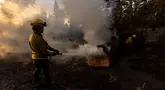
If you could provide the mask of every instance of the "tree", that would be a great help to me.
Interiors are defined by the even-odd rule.
[[[134,32],[137,29],[154,28],[152,29],[160,27],[165,26],[165,10],[164,5],[165,7],[165,1],[163,0],[149,0],[151,1],[145,0],[116,0],[116,6],[113,11],[113,17],[114,22],[112,26],[112,27],[117,29],[117,31],[121,33],[126,31],[130,32]]]

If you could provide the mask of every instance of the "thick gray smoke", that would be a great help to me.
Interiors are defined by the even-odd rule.
[[[89,55],[93,52],[103,52],[98,49],[95,46],[99,44],[103,44],[108,41],[109,41],[111,37],[111,33],[110,31],[106,29],[107,21],[107,14],[110,15],[111,11],[111,9],[105,9],[106,3],[102,0],[63,0],[64,8],[63,13],[60,13],[56,12],[55,14],[56,18],[50,16],[47,20],[44,16],[43,18],[42,8],[45,8],[43,7],[41,8],[37,6],[24,7],[24,9],[20,6],[15,3],[10,3],[19,10],[16,11],[11,8],[8,9],[12,11],[15,15],[16,14],[15,18],[19,20],[20,23],[16,22],[12,23],[17,25],[15,26],[10,24],[6,22],[1,22],[3,23],[1,32],[5,37],[0,40],[4,44],[8,44],[3,46],[5,46],[9,45],[9,47],[5,47],[5,50],[18,53],[30,52],[31,51],[28,43],[28,38],[30,34],[32,31],[30,26],[29,23],[32,19],[35,19],[37,15],[38,16],[47,21],[48,25],[45,29],[44,33],[44,37],[48,42],[49,44],[55,48],[59,49],[63,52],[67,51],[71,53],[84,54],[88,51],[86,50],[92,50],[87,54]],[[74,40],[78,39],[83,36],[84,38],[88,43],[88,45],[81,46],[76,50],[75,51],[71,50]],[[63,20],[63,19],[67,20],[65,19],[68,18],[68,22],[72,25],[68,28],[67,26],[63,24],[67,22]],[[28,14],[32,11],[36,12],[38,13]],[[72,42],[69,40],[73,38]],[[62,16],[63,17],[58,17],[58,16]],[[17,17],[21,17],[22,18],[17,18]],[[17,16],[21,14],[21,16]]]
[[[90,45],[86,46],[82,46],[76,51],[80,53],[81,54],[83,53],[82,48],[91,50],[89,48],[93,47],[96,49],[95,45],[103,44],[111,39],[111,33],[106,27],[108,23],[107,15],[111,15],[111,8],[105,8],[107,3],[102,0],[63,0],[58,3],[63,4],[62,6],[61,4],[63,10],[62,11],[63,13],[59,12],[61,13],[56,12],[55,14],[57,17],[56,19],[49,22],[49,26],[45,32],[45,35],[48,41],[53,46],[58,48],[62,48],[69,49],[72,45],[73,43],[69,41],[68,40],[73,37],[76,39],[81,36],[81,32],[82,33],[84,34],[84,38],[88,43]],[[70,28],[66,28],[67,26],[62,25],[66,22],[63,21],[63,19],[67,18],[70,25]],[[53,37],[60,38],[64,40],[66,42],[57,41],[59,40],[49,39]],[[59,18],[63,18],[60,20],[63,22],[60,22]],[[74,27],[76,28],[78,29],[74,29]],[[88,51],[84,52],[85,53]]]
[[[65,8],[68,15],[71,19],[71,24],[82,24],[84,29],[85,38],[88,42],[90,44],[94,44],[94,45],[106,43],[104,42],[107,41],[111,38],[110,37],[111,34],[105,27],[107,23],[107,16],[104,14],[108,12],[103,12],[103,9],[106,4],[107,3],[103,1],[105,0],[64,0],[64,5],[66,6]]]

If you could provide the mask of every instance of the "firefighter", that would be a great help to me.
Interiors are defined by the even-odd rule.
[[[138,45],[137,44],[137,38],[136,34],[133,34],[132,37],[132,53],[135,53],[137,49]]]
[[[104,53],[110,58],[109,60],[111,61],[108,61],[112,64],[109,66],[113,66],[120,60],[120,56],[119,45],[119,40],[114,36],[113,35],[111,41],[106,43],[103,45],[97,45],[98,48],[102,48]]]
[[[37,81],[38,83],[40,79],[39,77],[41,69],[43,69],[44,73],[44,75],[49,86],[50,84],[51,86],[51,79],[50,75],[49,62],[48,57],[50,56],[54,56],[60,53],[59,52],[59,51],[53,48],[49,45],[48,44],[44,39],[42,35],[43,31],[44,31],[44,27],[46,27],[46,22],[41,21],[43,20],[37,19],[35,21],[31,23],[32,28],[33,32],[30,36],[29,39],[29,44],[32,50],[32,58],[34,62],[35,67],[36,69],[34,75],[33,83],[36,83],[37,85]]]
[[[131,51],[133,50],[133,52],[136,45],[136,34],[134,34],[130,35],[125,41],[126,46],[127,44],[127,49]]]

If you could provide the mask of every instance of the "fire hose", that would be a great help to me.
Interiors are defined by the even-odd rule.
[[[52,56],[49,56],[48,60],[51,60]],[[64,55],[61,53],[57,53],[57,55]]]

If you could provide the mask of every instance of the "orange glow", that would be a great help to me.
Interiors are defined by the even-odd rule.
[[[88,60],[89,58],[88,63],[89,66],[98,67],[108,67],[110,64],[110,58],[107,56],[106,56],[102,59],[97,59],[90,56],[89,56]]]
[[[70,25],[69,21],[70,21],[68,17],[67,17],[65,18],[64,19],[64,25],[68,25],[70,28]]]

